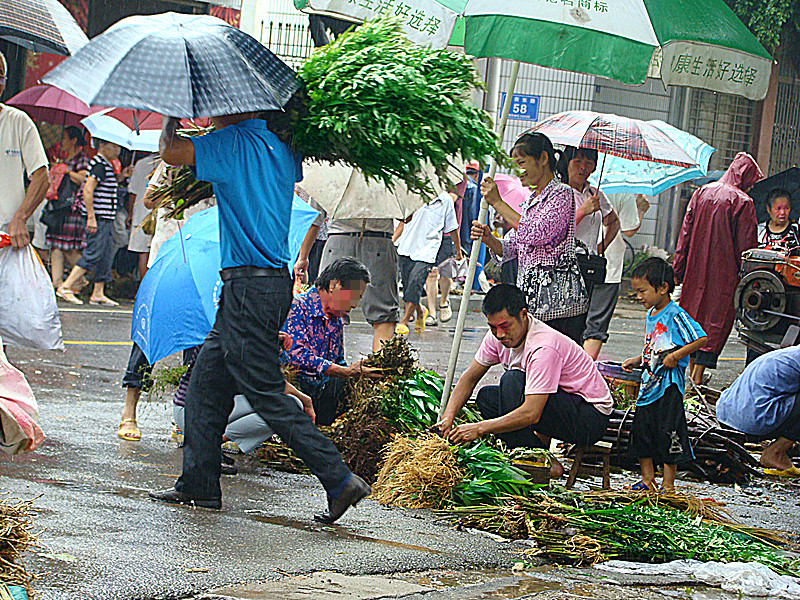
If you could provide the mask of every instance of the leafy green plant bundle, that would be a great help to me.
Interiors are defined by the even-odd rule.
[[[485,504],[495,504],[503,497],[528,494],[535,486],[527,478],[525,473],[512,465],[508,455],[491,447],[483,441],[477,441],[470,445],[460,447],[456,450],[460,465],[468,474],[453,490],[453,499],[455,503],[464,506],[471,506]]]
[[[411,191],[429,197],[433,195],[430,178],[422,169],[432,164],[441,181],[452,157],[459,156],[465,161],[493,157],[507,165],[508,160],[485,112],[469,104],[469,93],[483,86],[468,56],[414,45],[404,35],[398,18],[373,20],[340,36],[335,42],[317,50],[301,67],[299,74],[306,87],[307,109],[294,125],[293,144],[296,150],[310,158],[331,162],[341,161],[359,169],[367,179],[379,180],[392,190],[396,179],[403,180]]]

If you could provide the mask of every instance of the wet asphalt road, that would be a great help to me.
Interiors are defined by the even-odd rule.
[[[32,454],[12,458],[0,456],[0,490],[35,502],[43,547],[27,563],[31,571],[42,575],[36,586],[40,600],[72,599],[135,600],[181,598],[222,586],[326,569],[355,574],[471,568],[508,567],[520,558],[512,548],[479,535],[453,531],[427,514],[388,509],[368,500],[333,527],[323,527],[313,522],[312,514],[324,507],[324,492],[314,478],[271,471],[238,457],[239,476],[223,479],[223,512],[181,508],[151,503],[146,497],[148,490],[170,487],[180,471],[181,453],[169,439],[172,409],[166,400],[143,400],[138,415],[144,439],[137,444],[120,440],[115,434],[124,397],[119,382],[129,356],[130,302],[119,309],[61,308],[66,351],[62,353],[9,348],[10,360],[24,371],[38,398],[42,425],[49,438]],[[759,487],[744,495],[731,489],[704,487],[699,491],[730,496],[731,507],[754,523],[800,531],[796,489]],[[602,357],[619,361],[641,350],[644,313],[638,306],[622,301],[612,324],[612,337]],[[424,366],[445,372],[455,318],[448,325],[410,336]],[[353,360],[369,352],[372,331],[357,311],[346,333],[348,359]],[[459,372],[467,366],[485,330],[476,304],[469,318],[459,363]],[[729,382],[743,366],[743,349],[732,341],[727,347],[715,383]],[[493,369],[487,382],[500,375]],[[166,360],[177,365],[177,356]]]

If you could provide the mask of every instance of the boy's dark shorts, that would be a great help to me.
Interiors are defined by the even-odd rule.
[[[669,386],[661,398],[650,404],[636,407],[631,432],[631,456],[636,459],[645,458],[652,458],[654,464],[679,464],[692,461],[694,457],[689,438],[683,400],[683,391],[674,384]]]

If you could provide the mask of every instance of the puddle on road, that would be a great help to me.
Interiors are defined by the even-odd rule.
[[[392,577],[441,591],[454,588],[463,589],[463,598],[470,600],[497,600],[535,597],[543,600],[568,598],[573,599],[634,600],[671,598],[677,600],[734,600],[742,597],[718,589],[695,584],[651,585],[625,583],[607,575],[588,569],[563,568],[556,566],[541,566],[522,570],[486,569],[435,571],[420,573],[396,574]]]
[[[422,546],[402,543],[353,533],[338,525],[328,526],[301,521],[288,518],[269,515],[259,510],[244,510],[246,517],[261,522],[317,533],[324,533],[334,537],[376,543],[392,547],[435,554],[440,554],[440,551]]]

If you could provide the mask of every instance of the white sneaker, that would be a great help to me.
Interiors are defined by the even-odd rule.
[[[452,317],[452,309],[448,300],[447,305],[439,306],[439,320],[443,323],[448,322]]]

